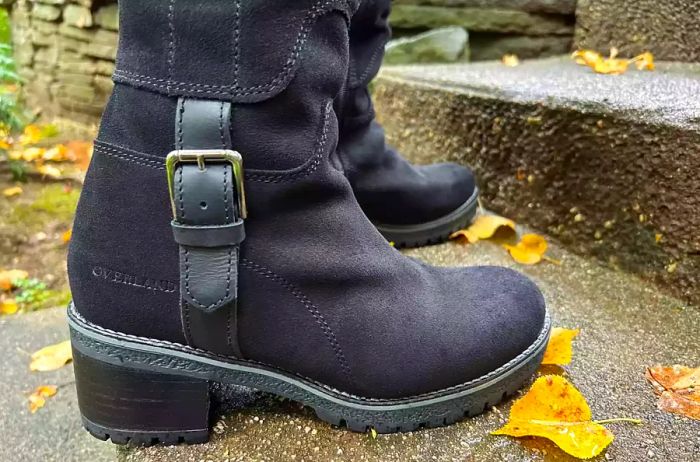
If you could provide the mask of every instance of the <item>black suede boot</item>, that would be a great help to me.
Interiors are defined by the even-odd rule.
[[[357,5],[351,0],[230,0],[121,0],[121,33],[115,90],[106,110],[78,209],[69,258],[69,273],[74,302],[69,311],[79,403],[86,428],[97,437],[120,443],[196,442],[208,439],[209,383],[222,382],[252,387],[295,400],[313,408],[321,419],[359,431],[393,432],[447,424],[480,412],[520,387],[539,366],[551,327],[541,294],[529,279],[504,268],[434,268],[405,257],[389,246],[361,211],[346,177],[329,162],[339,135],[333,103],[346,78],[348,62],[348,24]]]
[[[350,36],[350,60],[347,87],[339,99],[340,134],[336,161],[343,169],[364,212],[386,238],[398,247],[410,247],[442,242],[454,232],[464,227],[474,218],[478,205],[478,191],[473,174],[468,168],[452,163],[445,163],[422,166],[412,166],[392,147],[386,144],[383,130],[376,120],[368,85],[378,72],[384,55],[384,48],[391,35],[389,24],[390,0],[363,0],[351,23]]]

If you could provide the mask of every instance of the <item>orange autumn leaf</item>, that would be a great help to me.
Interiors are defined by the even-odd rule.
[[[638,70],[647,70],[651,71],[655,70],[655,62],[653,54],[650,52],[645,52],[632,59],[632,63],[633,61]]]
[[[574,386],[561,376],[548,375],[537,379],[527,394],[515,402],[511,409],[509,419],[506,425],[491,434],[498,435],[506,435],[516,437],[535,436],[549,439],[567,453],[577,458],[586,459],[597,456],[613,441],[614,435],[600,424],[592,421],[591,411],[584,397]]]
[[[3,196],[6,197],[13,197],[22,194],[23,190],[20,186],[16,186],[14,187],[7,188],[2,191]]]
[[[26,271],[13,269],[14,270],[0,271],[0,291],[8,291],[13,289],[15,281],[26,279],[30,276]]]
[[[450,236],[451,239],[465,238],[468,243],[474,243],[480,240],[492,238],[498,232],[504,230],[509,234],[514,234],[516,225],[514,221],[506,218],[494,215],[482,215],[477,218],[469,228],[457,231]]]
[[[57,370],[72,361],[72,352],[70,340],[69,340],[45,347],[33,353],[31,356],[30,370],[43,372]]]
[[[544,237],[536,234],[525,234],[516,245],[504,245],[513,259],[519,263],[527,265],[533,265],[542,261],[547,250],[548,245]]]
[[[67,143],[66,145],[68,152],[68,159],[76,165],[80,169],[84,171],[87,170],[89,164],[93,153],[93,145],[91,142],[74,140]]]
[[[70,229],[61,234],[61,241],[65,244],[69,243],[72,237],[72,229]]]
[[[18,309],[18,305],[14,299],[5,299],[0,301],[0,314],[5,315],[11,315],[17,313]]]
[[[506,54],[502,56],[502,60],[501,60],[504,65],[508,67],[516,67],[520,64],[520,60],[518,56],[514,54]]]
[[[655,392],[659,396],[658,407],[663,410],[672,413],[683,415],[692,419],[700,420],[700,368],[691,368],[679,365],[672,366],[657,366],[646,369],[646,378],[654,387]]]
[[[43,407],[46,403],[46,399],[56,395],[57,391],[57,387],[52,385],[43,385],[36,388],[34,392],[28,397],[30,412],[33,414],[39,409]]]
[[[570,364],[573,354],[572,343],[575,337],[580,333],[580,329],[553,328],[550,339],[545,352],[542,364],[547,365],[557,365],[562,366]]]

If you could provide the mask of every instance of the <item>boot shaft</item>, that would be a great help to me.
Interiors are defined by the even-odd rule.
[[[120,4],[121,33],[114,92],[105,111],[77,214],[69,258],[69,275],[75,303],[88,319],[110,328],[144,336],[157,332],[160,339],[184,343],[179,308],[179,283],[178,251],[170,227],[172,217],[163,158],[175,148],[178,97],[214,98],[234,103],[230,122],[233,147],[243,155],[251,218],[246,224],[252,249],[255,240],[273,240],[274,231],[268,221],[283,212],[275,185],[302,176],[325,163],[337,144],[337,118],[331,104],[344,84],[348,65],[348,26],[355,5],[348,1],[164,1],[123,0]],[[314,200],[322,202],[336,196],[351,197],[351,191],[336,178],[331,185],[286,189],[293,202],[321,187]]]

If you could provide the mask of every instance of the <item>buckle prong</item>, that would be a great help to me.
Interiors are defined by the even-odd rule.
[[[230,150],[177,150],[171,152],[166,159],[166,171],[170,196],[171,205],[173,210],[173,216],[177,217],[177,211],[175,203],[175,192],[174,181],[175,171],[178,165],[182,163],[196,163],[201,171],[206,171],[206,163],[230,163],[233,171],[233,180],[237,195],[238,208],[241,219],[247,218],[247,208],[244,187],[242,157],[240,153]]]

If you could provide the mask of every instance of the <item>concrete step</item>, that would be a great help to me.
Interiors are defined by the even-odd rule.
[[[594,256],[613,267],[634,273],[693,303],[700,303],[700,122],[700,65],[660,64],[655,72],[632,70],[620,76],[598,75],[564,57],[526,62],[512,69],[497,62],[470,64],[392,67],[385,68],[375,85],[376,106],[389,137],[413,162],[425,163],[446,160],[472,165],[477,171],[486,207],[553,235],[576,253]]]
[[[661,294],[631,275],[613,271],[574,255],[558,245],[552,245],[551,257],[562,260],[562,265],[544,264],[533,267],[517,266],[501,247],[488,241],[469,246],[452,243],[409,251],[410,255],[438,265],[495,264],[523,270],[542,287],[557,326],[582,328],[582,333],[576,343],[573,363],[566,369],[568,378],[586,395],[596,419],[612,417],[637,417],[646,421],[643,426],[625,425],[610,426],[617,437],[602,460],[629,461],[690,461],[700,450],[700,423],[656,410],[656,396],[644,378],[645,367],[652,364],[695,363],[700,355],[697,333],[700,329],[700,317],[695,309],[684,309],[680,300]],[[385,462],[434,461],[574,461],[551,444],[539,441],[518,441],[488,435],[504,421],[511,403],[504,403],[484,415],[448,427],[407,434],[381,435],[375,440],[366,435],[333,428],[315,418],[312,412],[295,404],[261,396],[251,401],[250,395],[232,395],[233,404],[223,407],[211,442],[202,446],[156,447],[141,449],[119,448],[119,462],[224,461],[381,461]]]
[[[696,0],[637,0],[631,1],[609,0],[578,0],[576,15],[577,20],[575,40],[578,47],[605,51],[612,47],[617,47],[623,55],[634,55],[646,51],[652,51],[659,60],[668,60],[690,62],[700,62],[700,21],[698,20]]]

